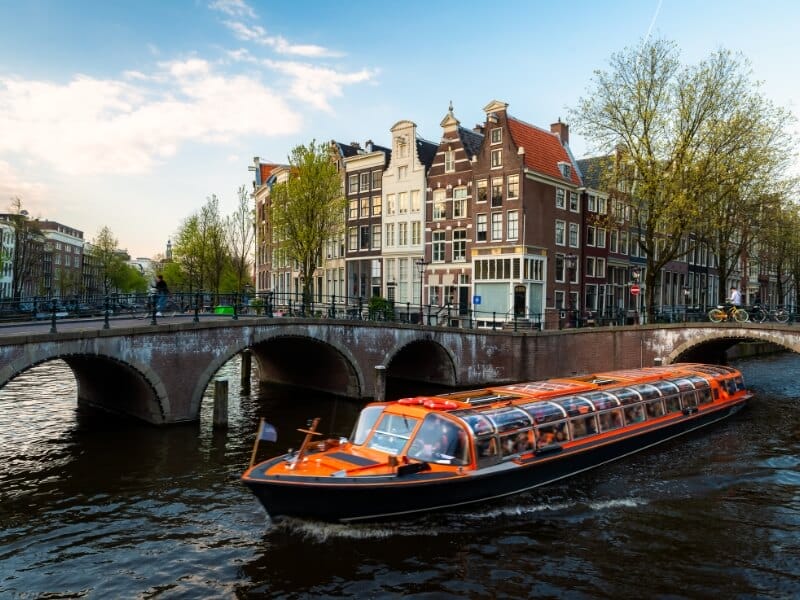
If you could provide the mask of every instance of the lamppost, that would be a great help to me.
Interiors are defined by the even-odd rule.
[[[419,302],[419,319],[420,325],[424,324],[423,321],[423,278],[427,264],[428,264],[424,259],[420,258],[415,261],[415,263],[420,279]]]
[[[688,321],[687,320],[688,307],[690,296],[690,289],[688,285],[684,285],[683,289],[684,301],[684,322]]]
[[[639,304],[638,300],[640,291],[639,285],[639,281],[641,272],[638,266],[634,266],[631,271],[632,284],[631,285],[631,292],[633,296],[634,300],[634,304],[635,320],[634,324],[638,324],[639,320],[639,312],[638,310]]]
[[[568,270],[568,296],[569,318],[568,322],[569,326],[574,327],[575,325],[575,304],[571,292],[571,285],[575,276],[577,264],[577,256],[574,254],[569,254],[565,256],[566,263]]]

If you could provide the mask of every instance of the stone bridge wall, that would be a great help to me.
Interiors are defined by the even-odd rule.
[[[657,326],[592,328],[541,332],[514,332],[421,327],[363,322],[283,318],[172,324],[20,336],[0,335],[0,387],[20,373],[42,362],[59,358],[70,364],[78,383],[78,401],[127,414],[158,424],[197,420],[203,393],[214,374],[223,364],[247,348],[252,351],[261,379],[330,391],[357,398],[372,398],[375,393],[374,367],[385,366],[387,376],[467,387],[651,365],[659,358],[665,365],[678,360],[717,361],[726,348],[744,340],[772,343],[800,352],[800,331],[789,325],[674,324]]]

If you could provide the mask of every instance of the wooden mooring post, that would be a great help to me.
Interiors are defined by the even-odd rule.
[[[226,428],[228,425],[228,380],[215,380],[213,420],[213,428]]]
[[[379,402],[384,401],[386,394],[386,367],[382,365],[375,366],[374,401]]]
[[[252,355],[250,349],[246,349],[241,352],[241,366],[240,389],[242,395],[250,395],[250,390],[251,369],[252,363]]]

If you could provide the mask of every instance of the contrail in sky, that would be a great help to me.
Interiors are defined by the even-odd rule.
[[[644,39],[645,44],[649,38],[656,21],[662,5],[663,0],[659,0],[654,14],[650,24],[646,35]]]

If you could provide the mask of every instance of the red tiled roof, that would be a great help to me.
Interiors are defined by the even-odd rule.
[[[269,164],[261,163],[259,165],[261,172],[261,182],[266,183],[270,175],[275,168],[280,165],[274,164]]]
[[[527,168],[558,179],[564,179],[558,166],[558,162],[568,162],[571,166],[570,182],[576,185],[582,185],[570,156],[556,134],[533,126],[509,116],[508,125],[513,139],[516,144],[524,148],[524,161]]]

